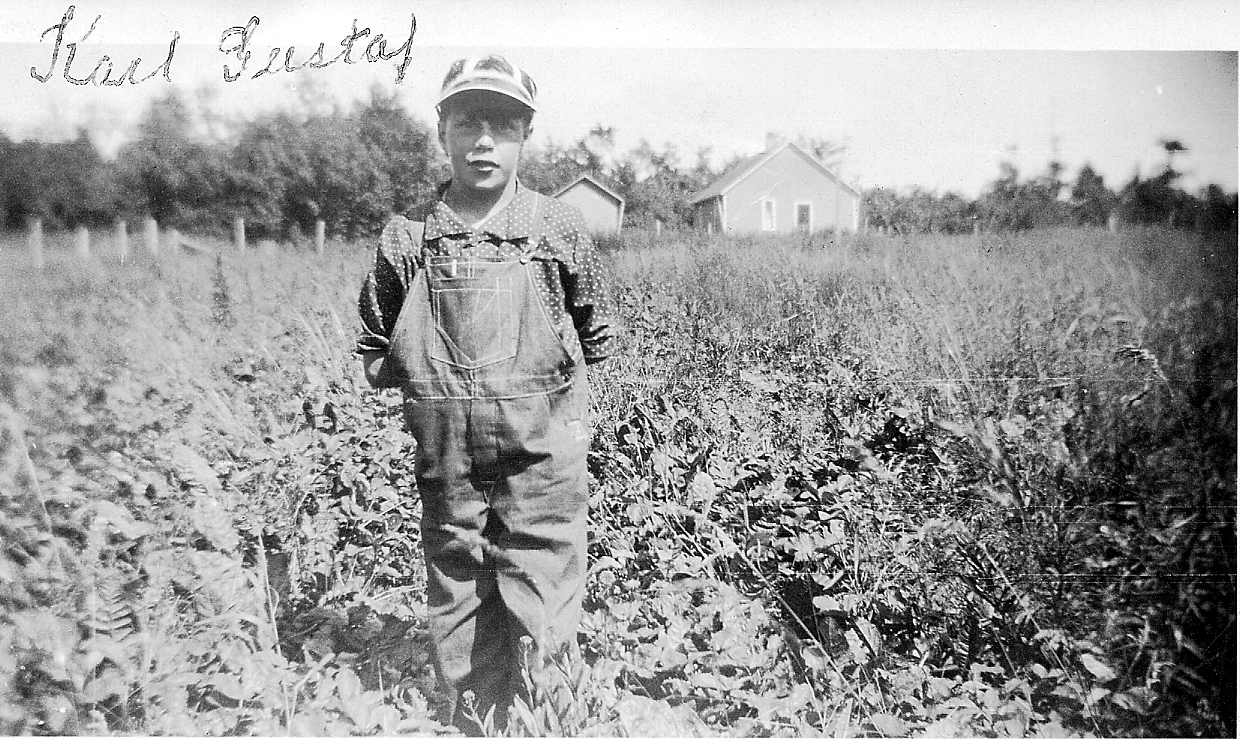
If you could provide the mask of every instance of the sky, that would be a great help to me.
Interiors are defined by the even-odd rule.
[[[973,197],[998,176],[1000,162],[1011,161],[1025,177],[1043,173],[1052,157],[1064,163],[1069,179],[1087,162],[1116,190],[1137,173],[1148,177],[1166,165],[1161,139],[1176,139],[1189,149],[1174,160],[1190,191],[1214,182],[1233,192],[1237,187],[1237,53],[1240,43],[1240,5],[1212,0],[1101,2],[838,2],[695,0],[680,2],[437,0],[431,2],[288,0],[173,2],[166,0],[6,0],[0,12],[0,82],[6,92],[0,127],[11,138],[57,139],[85,125],[104,152],[116,150],[154,97],[174,88],[224,114],[246,118],[315,98],[350,104],[377,86],[395,94],[412,115],[430,124],[437,90],[450,61],[476,52],[497,51],[527,70],[539,85],[541,110],[535,121],[534,143],[572,144],[597,124],[613,127],[621,154],[645,139],[657,148],[674,144],[688,166],[706,146],[714,163],[762,151],[767,132],[826,139],[846,146],[838,173],[857,187],[921,187]],[[369,31],[352,54],[357,63],[254,76],[278,46],[278,66],[291,44],[296,67],[322,42],[327,60],[339,53],[355,22]],[[139,55],[138,78],[157,72],[150,80],[121,88],[72,84],[63,77],[69,42],[78,44],[71,75],[85,78],[105,53],[114,61],[114,79]],[[240,32],[221,38],[253,17],[260,18],[250,37],[251,60],[237,81],[224,82],[225,69],[238,73],[240,60],[219,50],[240,40]],[[396,84],[403,52],[388,60],[366,61],[364,45],[383,33],[389,54],[411,39],[403,80]],[[54,68],[55,29],[72,2],[73,9]],[[157,71],[175,34],[178,40],[167,83]]]

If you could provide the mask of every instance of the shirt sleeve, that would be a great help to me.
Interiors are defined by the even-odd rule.
[[[611,295],[610,284],[598,253],[585,227],[584,220],[576,213],[573,231],[573,257],[570,263],[561,263],[561,277],[565,292],[566,307],[572,319],[581,342],[585,360],[589,365],[604,360],[616,352],[620,330]]]
[[[356,348],[357,353],[387,351],[391,334],[403,305],[408,289],[417,270],[416,257],[422,240],[414,238],[415,224],[398,215],[388,222],[381,234],[373,268],[365,277],[359,296],[358,305],[362,326]]]

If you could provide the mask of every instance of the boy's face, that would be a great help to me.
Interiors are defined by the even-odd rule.
[[[529,109],[506,96],[488,91],[468,91],[450,98],[443,106],[439,121],[439,139],[449,159],[455,183],[478,190],[503,190],[515,175],[522,147],[528,135]]]

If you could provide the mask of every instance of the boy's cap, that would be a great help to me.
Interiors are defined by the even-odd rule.
[[[453,95],[472,90],[484,90],[500,93],[513,99],[536,112],[537,87],[531,77],[498,54],[457,60],[452,64],[443,82],[437,108]]]

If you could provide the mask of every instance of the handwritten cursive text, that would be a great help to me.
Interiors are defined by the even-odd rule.
[[[63,71],[64,80],[76,85],[92,85],[121,86],[128,78],[129,84],[138,84],[154,77],[162,72],[165,81],[171,82],[171,67],[180,34],[175,31],[169,46],[168,54],[163,63],[140,79],[136,78],[137,69],[142,60],[139,56],[131,62],[125,72],[113,81],[111,77],[114,67],[109,55],[103,55],[87,77],[75,77],[72,71],[79,43],[84,42],[93,32],[101,17],[97,15],[90,27],[78,42],[63,43],[67,53]],[[55,72],[60,51],[68,27],[74,16],[76,6],[70,5],[62,17],[61,21],[45,30],[40,37],[41,43],[51,31],[56,31],[56,37],[49,68],[46,74],[40,75],[35,67],[30,68],[31,77],[40,82],[46,83]],[[103,76],[98,76],[103,69]]]
[[[294,72],[304,67],[320,69],[342,60],[349,65],[361,60],[353,57],[355,44],[372,32],[369,27],[358,30],[355,18],[350,33],[343,37],[339,43],[341,50],[333,59],[325,61],[326,43],[319,43],[316,50],[300,64],[293,66],[292,61],[297,49],[292,44],[285,49],[277,46],[270,49],[265,67],[252,74],[251,79],[279,72]],[[218,48],[222,53],[234,55],[241,65],[235,72],[228,65],[224,65],[224,78],[226,82],[234,82],[241,78],[251,58],[250,44],[253,36],[261,22],[259,16],[252,16],[244,26],[236,26],[226,29],[222,34]],[[416,29],[416,16],[411,14],[410,34],[403,44],[391,52],[387,52],[388,40],[381,34],[375,34],[364,49],[365,59],[369,62],[392,59],[403,54],[403,58],[397,65],[396,84],[401,84],[412,57],[412,44]],[[277,63],[283,51],[283,64]]]
[[[396,85],[402,82],[412,59],[413,40],[417,30],[417,17],[411,14],[409,35],[402,44],[389,51],[389,40],[380,32],[372,36],[370,27],[358,28],[358,21],[354,18],[350,32],[339,41],[339,53],[327,60],[327,43],[320,43],[308,57],[294,64],[297,48],[293,45],[269,48],[265,65],[253,72],[248,79],[254,79],[281,72],[294,72],[304,68],[321,69],[341,61],[347,64],[396,60]],[[34,65],[30,69],[31,78],[45,84],[58,72],[62,48],[65,52],[62,73],[65,80],[75,85],[120,86],[126,82],[135,85],[162,75],[165,81],[172,82],[172,67],[181,33],[174,31],[164,62],[145,75],[137,76],[142,57],[135,57],[118,77],[112,77],[117,68],[108,54],[101,56],[88,75],[80,76],[82,67],[74,68],[79,46],[91,36],[103,16],[97,15],[78,41],[66,41],[76,10],[76,5],[69,5],[59,22],[46,29],[40,36],[40,43],[54,33],[55,38],[47,71],[42,73]],[[227,28],[221,34],[218,46],[219,51],[236,59],[239,65],[223,64],[224,82],[236,82],[249,71],[254,36],[262,20],[255,14],[246,24]]]

